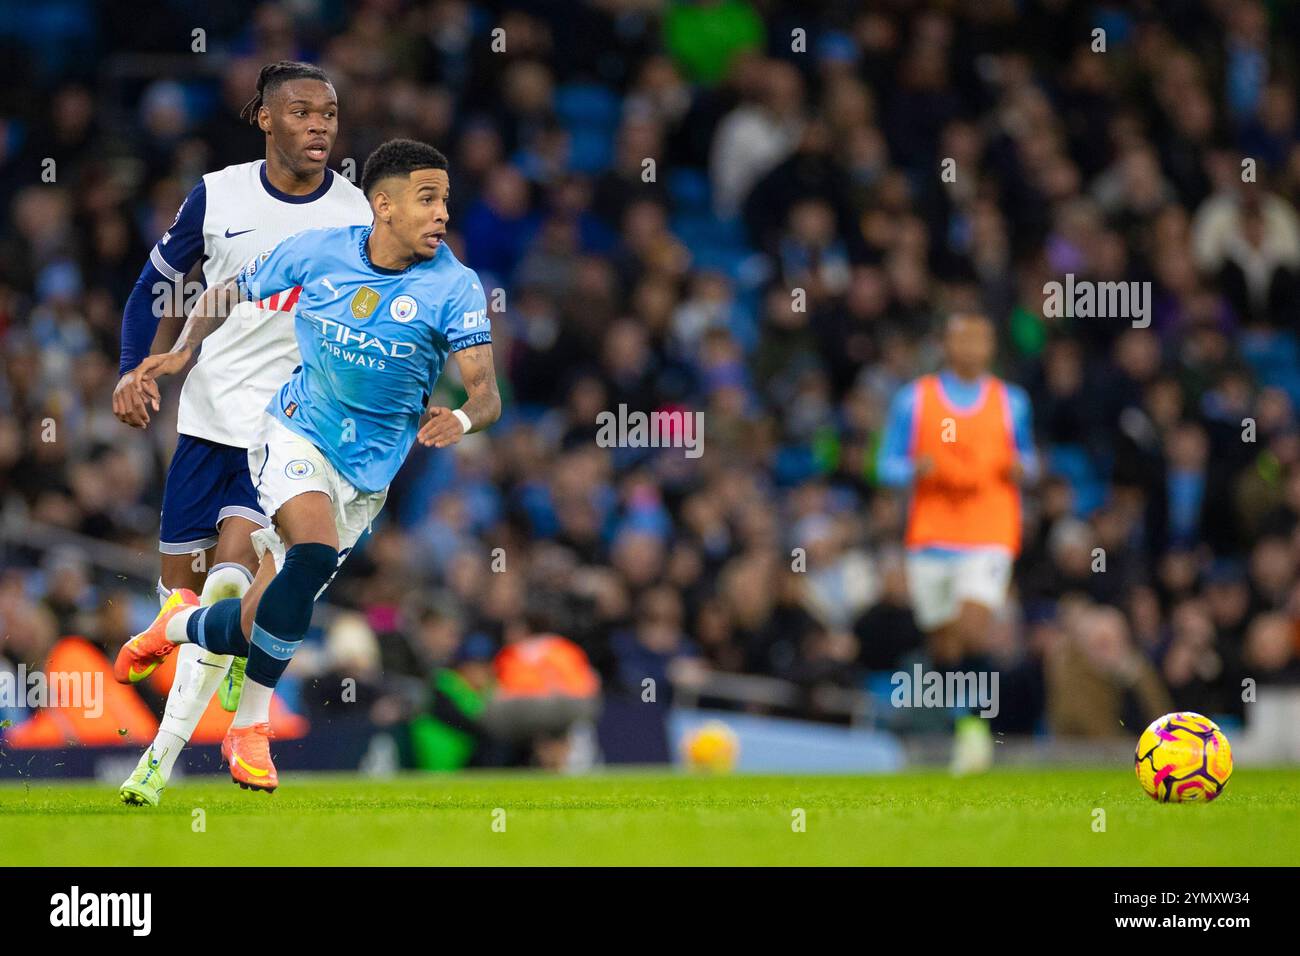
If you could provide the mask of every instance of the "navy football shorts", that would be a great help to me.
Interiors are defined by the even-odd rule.
[[[228,517],[239,516],[266,527],[271,523],[261,510],[250,476],[247,450],[192,436],[181,434],[166,476],[160,525],[160,552],[166,554],[188,554],[214,546],[217,542],[219,525]]]

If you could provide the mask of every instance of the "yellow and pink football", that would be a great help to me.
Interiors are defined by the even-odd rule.
[[[1161,717],[1150,724],[1142,734],[1137,745],[1135,763],[1137,777],[1145,792],[1158,802],[1197,803],[1212,801],[1222,793],[1232,772],[1233,764],[1229,742],[1217,724],[1202,715],[1190,712],[1176,712]]]

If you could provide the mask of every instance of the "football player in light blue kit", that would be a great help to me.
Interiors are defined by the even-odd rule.
[[[309,628],[314,601],[383,505],[388,487],[415,440],[440,449],[496,421],[500,413],[485,295],[477,276],[445,247],[449,182],[446,157],[430,146],[409,140],[393,140],[378,147],[365,164],[361,186],[375,214],[372,226],[313,229],[296,234],[250,262],[236,276],[209,289],[198,301],[172,351],[144,360],[139,385],[184,368],[194,348],[222,321],[235,304],[301,286],[294,326],[303,362],[269,403],[248,459],[254,487],[273,526],[252,535],[261,561],[255,583],[243,598],[224,600],[204,608],[185,603],[162,611],[149,629],[124,645],[117,662],[118,680],[141,680],[180,643],[192,642],[214,652],[248,656],[244,692],[222,751],[235,782],[250,789],[274,790],[279,782],[268,748],[271,692]],[[425,408],[449,354],[454,355],[469,397],[461,409]]]

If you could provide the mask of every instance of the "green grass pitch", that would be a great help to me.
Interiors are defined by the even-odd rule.
[[[875,776],[702,776],[633,771],[574,778],[528,774],[405,776],[386,780],[288,773],[275,795],[245,792],[221,777],[190,778],[170,788],[160,809],[124,808],[109,786],[39,782],[0,785],[0,865],[904,865],[1295,865],[1300,859],[1300,770],[1239,770],[1218,802],[1203,806],[1158,805],[1144,795],[1128,768],[1121,770],[999,770],[985,776],[955,780],[937,771]],[[1095,808],[1105,809],[1105,832],[1094,832]],[[800,808],[804,813],[804,832],[794,829]]]

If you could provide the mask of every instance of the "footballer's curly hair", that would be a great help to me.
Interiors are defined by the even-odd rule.
[[[409,139],[393,139],[382,144],[373,151],[365,162],[361,179],[361,189],[368,199],[377,183],[388,176],[405,176],[416,170],[431,169],[448,170],[448,160],[439,150],[427,144]]]
[[[296,79],[310,79],[331,83],[327,74],[319,67],[303,62],[282,60],[277,62],[264,65],[259,72],[255,96],[247,102],[239,115],[252,125],[256,125],[258,113],[268,95],[285,82]]]

